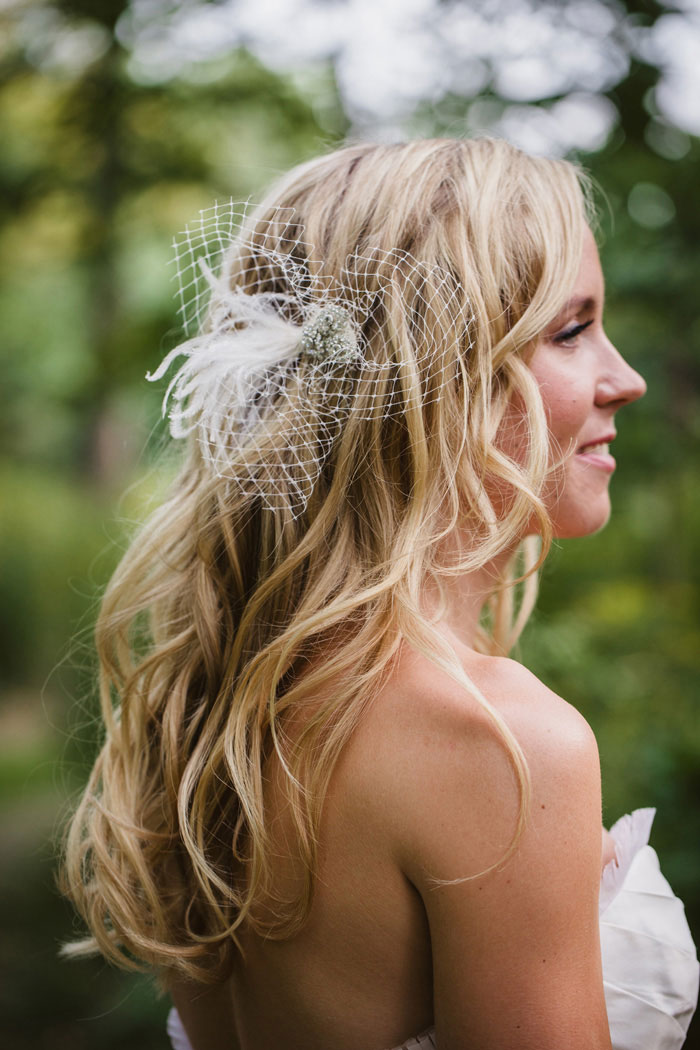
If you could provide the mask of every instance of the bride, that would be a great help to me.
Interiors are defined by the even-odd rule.
[[[184,462],[165,502],[134,540],[106,592],[97,632],[106,738],[68,836],[62,883],[90,928],[90,938],[69,947],[73,955],[97,950],[119,965],[150,967],[175,1000],[168,1027],[175,1047],[208,1050],[380,1050],[397,1046],[446,1050],[670,1050],[681,1046],[697,997],[697,960],[683,913],[647,843],[653,811],[641,810],[603,831],[597,742],[583,716],[508,655],[533,607],[537,574],[554,538],[585,537],[608,521],[617,413],[644,394],[644,381],[612,345],[603,328],[604,289],[585,177],[568,162],[531,157],[501,141],[482,140],[351,146],[292,170],[259,207],[241,214],[218,206],[180,243],[179,262],[183,316],[198,325],[152,378],[172,370],[167,396],[172,434],[185,444]]]

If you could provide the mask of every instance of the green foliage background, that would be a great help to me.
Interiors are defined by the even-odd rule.
[[[9,1050],[166,1047],[162,1024],[167,1009],[146,980],[119,975],[100,963],[59,963],[57,947],[71,932],[72,918],[54,890],[55,840],[70,798],[83,780],[97,740],[90,633],[99,593],[139,517],[159,486],[148,466],[162,436],[158,393],[142,381],[172,341],[175,319],[167,266],[171,236],[217,197],[245,198],[290,166],[341,141],[348,128],[330,66],[304,85],[269,71],[243,50],[212,66],[202,77],[149,85],[131,80],[113,27],[126,5],[118,0],[93,4],[66,1],[52,6],[68,21],[97,25],[105,44],[99,58],[80,71],[41,69],[16,42],[6,15],[0,54],[0,310],[4,329],[0,409],[3,572],[0,583],[2,697],[0,701],[0,924],[0,992],[3,1044]],[[649,395],[620,418],[612,523],[596,537],[560,545],[544,572],[540,604],[521,646],[523,660],[586,715],[600,739],[606,822],[639,805],[658,807],[653,843],[700,936],[700,732],[696,695],[700,658],[698,600],[700,494],[697,486],[700,344],[697,292],[700,280],[699,142],[666,128],[667,149],[651,149],[649,93],[658,71],[634,62],[626,78],[610,93],[621,114],[620,126],[602,152],[582,158],[606,191],[602,255],[608,283],[608,329],[620,348],[649,381]],[[676,212],[652,228],[632,221],[627,206],[631,189],[640,183],[663,188]],[[458,133],[471,99],[454,99],[416,118],[422,131]],[[636,13],[647,21],[659,15],[660,6],[645,2]],[[700,1046],[697,1026],[686,1045]]]

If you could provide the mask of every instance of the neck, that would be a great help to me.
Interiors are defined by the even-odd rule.
[[[441,625],[462,644],[470,648],[474,647],[481,614],[485,603],[498,587],[507,567],[515,552],[515,548],[505,550],[481,568],[458,575],[441,577],[444,607],[440,620]],[[435,611],[439,598],[436,586],[433,582],[428,589],[426,605],[428,612]]]

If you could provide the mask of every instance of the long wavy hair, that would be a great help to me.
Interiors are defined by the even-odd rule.
[[[511,760],[520,790],[520,815],[514,843],[527,819],[529,780],[523,753],[504,721],[468,677],[423,601],[427,585],[487,566],[505,550],[513,553],[485,608],[475,648],[490,655],[510,652],[532,608],[538,570],[550,546],[552,530],[543,495],[553,465],[541,395],[527,364],[528,352],[564,304],[576,277],[590,208],[585,176],[569,162],[531,157],[500,140],[420,140],[396,145],[353,145],[305,164],[286,175],[255,214],[261,230],[278,206],[291,208],[331,275],[339,273],[348,255],[372,249],[409,252],[423,264],[451,273],[470,326],[469,343],[457,336],[439,350],[451,357],[457,379],[429,401],[423,396],[431,375],[406,366],[406,409],[387,414],[378,400],[375,419],[348,417],[334,442],[303,515],[268,508],[221,481],[194,440],[166,500],[138,532],[106,590],[96,630],[105,739],[68,832],[61,881],[91,933],[65,950],[75,955],[98,951],[114,962],[202,980],[221,979],[231,968],[238,929],[245,923],[269,936],[287,937],[302,927],[312,903],[322,804],[335,761],[388,674],[401,643],[413,646],[458,681],[485,708]],[[265,780],[273,757],[282,768],[303,879],[295,900],[278,900]],[[416,305],[402,288],[391,299],[391,341],[381,351],[403,366],[411,364]],[[507,408],[516,403],[524,421],[516,455],[497,439]],[[304,709],[300,731],[289,732],[289,715]],[[459,529],[461,547],[446,542]]]

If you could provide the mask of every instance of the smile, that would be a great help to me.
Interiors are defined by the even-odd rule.
[[[576,456],[590,466],[604,471],[608,473],[613,473],[616,468],[616,462],[613,456],[609,452],[609,445],[606,441],[582,446],[577,452]]]

